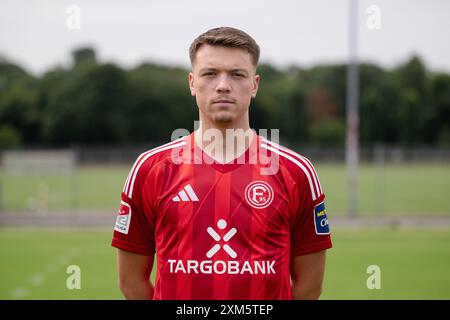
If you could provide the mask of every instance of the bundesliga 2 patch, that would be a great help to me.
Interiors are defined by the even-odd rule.
[[[325,235],[330,234],[329,225],[326,213],[325,204],[326,203],[322,202],[315,206],[314,211],[314,217],[315,231],[317,235]]]
[[[121,203],[115,225],[114,230],[124,234],[128,234],[130,222],[131,220],[131,207],[126,202],[122,201],[121,202]]]

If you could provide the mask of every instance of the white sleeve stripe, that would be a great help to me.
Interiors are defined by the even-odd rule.
[[[310,174],[306,168],[296,159],[287,154],[280,150],[269,146],[266,144],[261,144],[261,147],[267,149],[280,155],[286,158],[294,163],[303,170],[308,180],[311,191],[313,202],[317,198]]]
[[[263,141],[268,144],[278,148],[291,155],[299,158],[303,161],[309,170],[313,177],[314,182],[318,196],[319,196],[323,193],[320,181],[314,167],[310,161],[306,158],[297,153],[294,152],[280,145],[268,140],[264,138],[263,137]]]
[[[306,158],[300,155],[298,155],[305,163],[312,173],[313,174],[316,187],[319,196],[322,192],[320,182],[318,178],[317,174],[311,162]]]
[[[299,160],[303,162],[309,170],[313,178],[317,194],[319,196],[323,193],[318,176],[311,162],[306,158],[282,146],[263,138],[263,142],[279,149],[295,157]]]
[[[126,192],[127,186],[129,182],[130,176],[131,178],[132,169],[130,170],[124,185],[123,192],[124,193]]]
[[[176,144],[169,145],[165,147],[155,150],[146,154],[144,158],[139,163],[134,172],[130,185],[130,190],[128,196],[131,200],[132,196],[133,190],[136,177],[139,170],[142,164],[149,158],[155,154],[156,154],[163,151],[181,146],[186,145],[186,144],[185,140]]]
[[[123,191],[126,195],[129,191],[130,187],[130,180],[134,173],[136,168],[145,155],[146,155],[149,153],[169,145],[175,144],[175,143],[179,142],[185,138],[183,137],[179,139],[173,141],[157,147],[147,151],[143,153],[138,157],[130,171],[130,172],[126,181],[126,184],[124,189]]]
[[[143,153],[136,159],[136,160],[131,169],[127,178],[125,187],[123,192],[124,192],[126,195],[129,189],[130,180],[133,173],[137,165],[146,153],[150,151],[148,151]]]
[[[310,160],[302,156],[301,155],[302,159],[303,159],[309,164],[312,169],[318,184],[320,192],[319,194],[322,194],[323,192],[321,185],[320,180],[318,177],[318,175],[313,165],[310,161]]]

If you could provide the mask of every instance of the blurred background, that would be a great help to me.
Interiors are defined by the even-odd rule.
[[[314,162],[327,198],[327,208],[335,247],[329,251],[323,299],[450,299],[450,62],[449,21],[450,3],[444,0],[386,1],[227,1],[225,5],[207,1],[61,1],[0,1],[0,299],[122,299],[117,284],[115,252],[110,243],[121,191],[130,167],[141,152],[169,141],[174,129],[185,128],[192,132],[199,113],[188,89],[189,45],[201,33],[218,26],[232,26],[242,29],[254,37],[261,47],[260,89],[250,108],[251,127],[255,129],[280,129],[280,143],[310,158]],[[80,266],[80,289],[70,287],[71,265]],[[379,267],[379,282],[373,282],[374,272],[372,266]]]

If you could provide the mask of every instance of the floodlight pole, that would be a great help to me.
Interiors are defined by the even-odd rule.
[[[350,217],[355,217],[357,213],[357,184],[359,144],[359,139],[358,88],[358,58],[357,54],[358,42],[358,0],[349,0],[349,23],[348,28],[349,57],[347,65],[346,118],[346,159],[348,183],[348,213]]]

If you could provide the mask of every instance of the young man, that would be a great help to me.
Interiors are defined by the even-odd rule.
[[[144,153],[138,157],[126,180],[112,243],[118,250],[119,286],[126,299],[318,299],[321,293],[325,264],[325,250],[332,246],[324,202],[324,195],[317,175],[309,160],[290,150],[257,135],[250,129],[248,111],[251,100],[256,96],[260,79],[256,72],[260,48],[248,34],[233,28],[215,28],[199,36],[190,47],[192,71],[189,75],[189,86],[199,108],[200,127],[194,133]],[[156,280],[154,286],[149,278],[154,262],[155,251],[157,266]]]

